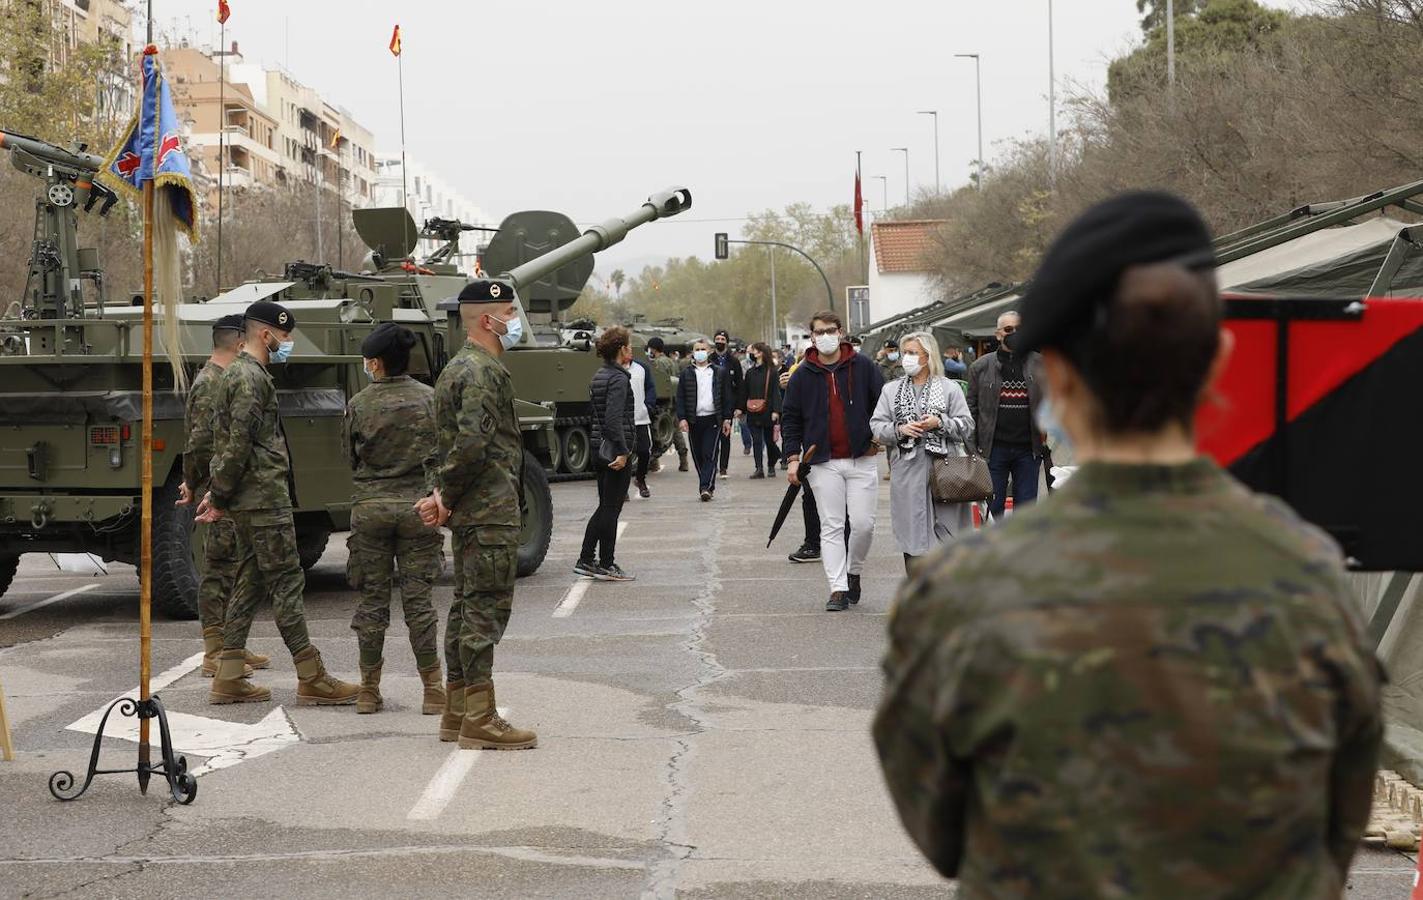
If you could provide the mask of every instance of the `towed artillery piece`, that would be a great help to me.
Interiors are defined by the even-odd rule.
[[[78,552],[127,563],[137,562],[140,524],[141,307],[105,301],[97,252],[77,247],[79,212],[102,200],[101,216],[113,203],[92,180],[102,161],[91,155],[0,131],[0,142],[20,170],[47,181],[37,203],[37,230],[25,294],[0,316],[0,593],[9,587],[22,553]],[[297,263],[284,281],[243,284],[207,302],[180,305],[181,356],[194,371],[210,354],[212,322],[265,297],[290,305],[299,323],[292,358],[272,368],[293,464],[294,514],[301,563],[308,568],[318,561],[332,532],[349,529],[351,474],[340,452],[340,430],[347,399],[365,385],[359,345],[377,323],[395,320],[417,333],[409,374],[431,383],[464,338],[436,302],[455,295],[468,280],[438,258],[449,272],[409,272],[400,280]],[[153,500],[154,605],[167,616],[194,618],[198,580],[192,507],[176,508],[185,438],[183,397],[174,391],[171,371],[154,369]],[[524,493],[526,511],[519,553],[519,574],[536,571],[546,555],[552,531],[552,500],[544,467],[554,453],[553,413],[543,405],[517,402],[526,453]],[[684,210],[691,200],[684,190],[656,196],[626,220],[613,219],[565,245],[566,251],[531,259],[507,274],[524,286],[619,240],[633,227]]]

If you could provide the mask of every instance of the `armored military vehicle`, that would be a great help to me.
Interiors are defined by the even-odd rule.
[[[47,190],[37,199],[35,241],[25,294],[0,317],[0,591],[8,587],[23,552],[90,552],[106,560],[135,562],[139,543],[140,307],[106,302],[96,251],[78,248],[78,210],[107,212],[116,198],[91,181],[103,160],[80,149],[66,150],[32,138],[0,132],[0,143],[20,171],[45,180]],[[349,528],[350,473],[339,453],[339,431],[347,398],[364,385],[358,345],[379,321],[398,321],[420,337],[411,359],[411,374],[431,382],[464,336],[434,301],[455,295],[467,279],[433,258],[396,279],[300,264],[287,267],[287,281],[244,284],[206,303],[181,305],[182,357],[195,369],[209,355],[211,322],[268,296],[291,306],[299,322],[295,351],[287,363],[272,367],[293,462],[297,536],[303,566],[315,564],[333,531]],[[184,441],[183,398],[174,391],[171,372],[160,365],[154,371],[154,604],[167,615],[192,618],[196,610],[197,571],[192,552],[192,509],[176,507]],[[525,441],[525,528],[519,552],[519,574],[530,574],[542,563],[552,532],[552,502],[544,470],[554,456],[553,413],[545,406],[519,402]],[[653,197],[626,220],[612,219],[546,255],[502,273],[522,289],[566,264],[617,242],[633,227],[688,208],[690,195],[676,190]]]

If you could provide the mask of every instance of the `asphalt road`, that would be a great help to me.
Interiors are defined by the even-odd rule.
[[[518,584],[513,618],[495,659],[499,704],[515,724],[540,732],[537,751],[463,754],[435,740],[438,718],[419,714],[420,685],[397,609],[386,647],[385,712],[358,717],[352,708],[296,707],[294,671],[269,615],[260,615],[250,643],[275,661],[258,679],[274,691],[272,704],[210,707],[193,657],[202,651],[196,623],[154,621],[153,669],[192,768],[205,767],[193,805],[166,803],[160,781],[141,797],[130,776],[101,776],[79,802],[60,804],[45,789],[51,771],[85,768],[92,737],[73,727],[137,683],[137,579],[126,566],[98,578],[61,574],[47,557],[26,556],[16,584],[0,602],[0,672],[19,758],[0,767],[0,896],[41,897],[443,897],[455,893],[485,897],[904,898],[953,896],[905,838],[884,790],[867,728],[877,695],[885,618],[902,566],[888,533],[888,490],[881,491],[881,522],[859,609],[827,615],[821,568],[785,561],[800,539],[797,514],[771,552],[763,544],[784,481],[752,481],[739,449],[714,503],[697,502],[694,476],[668,469],[650,478],[654,496],[625,508],[618,558],[638,581],[577,587],[570,571],[595,494],[591,483],[555,485],[555,541],[542,571]],[[309,577],[306,599],[311,632],[332,671],[354,680],[358,669],[340,535]],[[1396,853],[1362,852],[1350,886],[1350,898],[1403,898],[1412,882],[1413,859]],[[105,740],[105,766],[133,765],[134,743]],[[436,590],[437,605],[447,610],[452,587],[447,577]]]

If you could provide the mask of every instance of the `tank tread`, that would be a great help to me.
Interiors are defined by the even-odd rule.
[[[562,428],[579,425],[584,426],[592,425],[592,416],[569,416],[555,419],[554,428]]]
[[[596,473],[592,471],[574,474],[564,473],[550,474],[548,480],[552,483],[558,483],[580,481],[592,480],[596,478]]]

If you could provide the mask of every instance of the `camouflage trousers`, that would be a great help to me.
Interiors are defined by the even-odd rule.
[[[360,500],[352,506],[351,534],[348,540],[348,583],[361,594],[351,625],[357,636],[362,666],[374,666],[382,660],[384,637],[389,625],[394,575],[398,572],[402,609],[418,668],[425,669],[439,664],[438,619],[432,600],[432,590],[443,563],[443,534],[437,529],[424,526],[410,500]]]
[[[445,639],[446,667],[450,680],[471,684],[491,680],[495,645],[500,641],[510,618],[517,565],[519,528],[510,526],[466,526],[452,528],[455,584],[454,599],[450,610]]]
[[[310,645],[303,603],[305,580],[299,559],[291,509],[229,511],[225,517],[231,519],[235,535],[235,564],[233,593],[228,605],[224,631],[224,650],[244,649],[258,603],[270,601],[278,629],[289,651],[295,655]]]
[[[233,592],[236,562],[236,536],[235,529],[229,517],[225,517],[211,524],[200,526],[203,545],[203,566],[198,591],[198,610],[200,623],[203,629],[224,626],[228,604]]]

